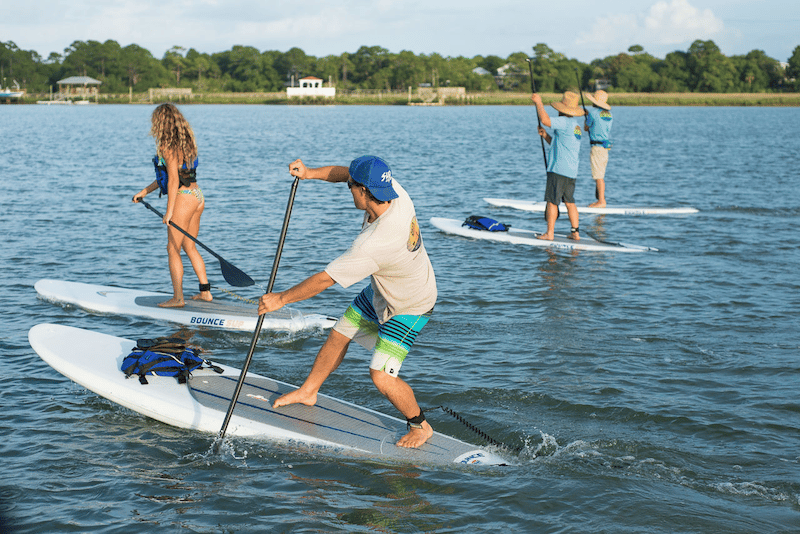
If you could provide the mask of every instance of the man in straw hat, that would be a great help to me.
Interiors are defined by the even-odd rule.
[[[591,150],[590,157],[592,176],[596,184],[596,202],[589,204],[590,207],[606,207],[604,178],[609,156],[608,152],[611,146],[609,135],[612,125],[613,119],[610,107],[607,103],[608,95],[605,91],[599,90],[592,94],[587,92],[586,97],[594,106],[588,110],[584,129],[589,133]]]
[[[360,232],[348,250],[328,264],[325,269],[286,291],[265,294],[260,300],[258,314],[268,313],[289,304],[313,297],[336,283],[346,288],[368,277],[371,281],[353,301],[331,331],[317,355],[311,370],[301,387],[274,400],[275,408],[297,403],[315,405],[320,387],[329,375],[339,366],[353,340],[373,352],[369,374],[378,389],[408,420],[408,433],[397,442],[398,446],[415,448],[424,444],[433,434],[432,426],[427,422],[410,386],[398,376],[399,370],[415,339],[430,318],[437,296],[437,288],[433,268],[422,241],[413,203],[408,194],[393,177],[389,167],[380,157],[362,156],[352,161],[349,166],[329,166],[309,168],[299,159],[289,165],[291,175],[301,179],[315,179],[336,183],[346,183],[352,195],[355,207],[365,212]]]
[[[539,239],[554,240],[555,222],[559,215],[559,204],[563,201],[567,208],[568,217],[571,224],[571,231],[568,237],[579,241],[579,217],[574,198],[575,183],[578,173],[578,158],[581,144],[582,132],[578,117],[583,116],[585,111],[579,106],[579,95],[571,91],[566,91],[561,101],[550,104],[560,113],[557,117],[552,118],[546,113],[540,95],[534,92],[531,99],[536,105],[541,124],[553,129],[555,135],[551,136],[540,126],[538,130],[540,135],[551,145],[547,170],[547,182],[545,194],[547,230],[544,234],[537,236]]]

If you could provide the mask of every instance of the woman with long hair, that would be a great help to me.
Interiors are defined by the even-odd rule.
[[[195,135],[187,120],[173,104],[166,103],[158,106],[152,114],[150,134],[155,139],[156,155],[153,159],[157,178],[133,197],[133,202],[137,203],[148,194],[158,189],[168,197],[167,208],[163,220],[168,229],[168,261],[174,297],[157,305],[164,307],[181,307],[185,305],[182,286],[184,270],[180,253],[182,248],[190,261],[199,281],[199,292],[191,299],[211,301],[212,297],[203,259],[197,250],[194,242],[169,224],[171,221],[194,237],[198,235],[201,216],[204,209],[204,196],[197,184],[195,175],[198,162]]]

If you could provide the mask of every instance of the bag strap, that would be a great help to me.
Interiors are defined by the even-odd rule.
[[[160,338],[148,339],[139,339],[137,342],[137,349],[171,353],[169,354],[181,354],[186,348],[186,344],[184,340],[180,338],[170,337],[158,337]]]

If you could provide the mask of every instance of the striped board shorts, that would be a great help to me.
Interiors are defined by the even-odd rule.
[[[373,351],[373,357],[369,368],[385,372],[391,376],[397,377],[401,366],[416,338],[431,316],[432,310],[422,315],[396,315],[383,324],[380,323],[372,303],[374,294],[371,285],[368,285],[354,300],[333,328],[337,332],[355,341],[367,349]]]

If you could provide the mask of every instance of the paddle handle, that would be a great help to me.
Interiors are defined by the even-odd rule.
[[[531,86],[532,93],[536,93],[535,83],[534,81],[532,65],[530,58],[525,58],[529,65],[530,78]],[[544,160],[545,167],[547,170],[548,165],[545,147],[543,137],[540,135],[541,146]],[[541,127],[541,122],[538,110],[538,106],[536,106],[537,123],[538,127]],[[538,130],[537,128],[537,136],[538,134]]]
[[[255,350],[262,325],[265,318],[265,314],[260,314],[257,321],[253,337],[251,341],[247,357],[243,366],[228,409],[218,436],[215,441],[213,447],[213,452],[217,454],[224,439],[224,437],[246,377],[246,374],[252,359]],[[298,186],[299,178],[295,178],[293,182],[289,199],[286,210],[278,245],[266,293],[270,293],[273,287],[277,272],[289,224],[292,209],[296,192]]]

